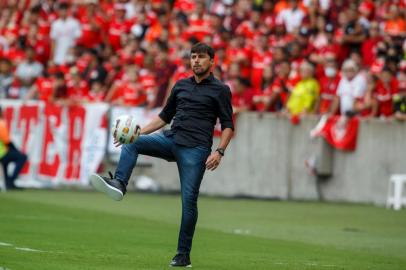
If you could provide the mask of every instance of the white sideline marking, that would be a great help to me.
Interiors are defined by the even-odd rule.
[[[0,270],[12,270],[9,268],[0,266]]]
[[[15,247],[16,250],[31,252],[45,252],[45,251],[33,249],[25,247]]]
[[[279,262],[275,262],[272,264],[279,265],[286,265],[289,263]]]
[[[251,231],[248,229],[234,229],[233,232],[235,234],[242,234],[246,235],[251,234]]]
[[[34,249],[27,247],[15,247],[16,250],[31,252],[48,252],[46,251]],[[8,243],[4,242],[0,242],[0,246],[7,247],[13,247],[13,244]],[[3,270],[4,268],[3,269],[0,265],[0,270]]]
[[[330,268],[335,267],[333,268],[338,267],[339,267],[338,265],[328,264],[320,264],[313,262],[307,262],[309,263],[305,263],[305,265],[310,266],[317,266],[321,267]]]
[[[303,264],[306,266],[316,266],[324,268],[336,268],[340,267],[338,265],[328,264],[320,264],[313,262],[307,262]],[[274,262],[271,264],[278,265],[295,265],[299,263],[295,263],[279,262]],[[300,265],[302,265],[301,263]]]

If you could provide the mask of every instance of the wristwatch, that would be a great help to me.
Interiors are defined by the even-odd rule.
[[[225,152],[225,149],[223,148],[217,148],[216,151],[222,156],[224,156]]]

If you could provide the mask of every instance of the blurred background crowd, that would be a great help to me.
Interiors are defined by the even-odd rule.
[[[64,104],[73,104],[85,102],[108,102],[112,104],[152,108],[162,106],[175,80],[191,76],[188,54],[192,45],[200,41],[212,45],[216,51],[214,74],[229,85],[233,94],[234,112],[249,111],[272,112],[291,115],[324,114],[340,114],[388,118],[406,119],[406,0],[360,0],[356,1],[338,0],[171,0],[2,0],[0,4],[0,98],[17,99],[36,99]]]

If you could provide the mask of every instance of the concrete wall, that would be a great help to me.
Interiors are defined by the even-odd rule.
[[[225,196],[252,196],[262,198],[295,199],[318,199],[315,177],[308,175],[304,163],[306,159],[320,149],[321,140],[311,140],[308,133],[318,123],[316,118],[303,119],[299,126],[294,126],[285,118],[280,118],[271,114],[267,114],[260,117],[255,113],[246,113],[239,116],[236,125],[236,134],[229,147],[220,167],[215,172],[206,172],[201,189],[201,193]],[[393,173],[406,173],[406,124],[395,122],[389,123],[378,120],[361,122],[358,138],[357,151],[349,153],[334,150],[333,157],[333,177],[319,184],[321,194],[325,200],[334,201],[362,202],[380,204],[384,204],[386,200],[389,176]],[[145,173],[158,181],[165,191],[179,190],[179,184],[176,164],[154,159],[152,168],[142,169],[136,168],[134,175]]]

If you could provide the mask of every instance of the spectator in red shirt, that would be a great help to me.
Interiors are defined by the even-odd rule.
[[[143,66],[144,61],[145,53],[141,48],[140,41],[137,39],[133,38],[129,38],[123,48],[118,51],[117,54],[119,55],[121,63],[131,64],[135,64],[141,67]]]
[[[378,116],[385,117],[390,117],[393,113],[393,98],[398,92],[398,82],[395,77],[392,73],[390,69],[384,68],[380,75],[380,79],[377,84],[377,87],[375,93],[375,97],[377,101],[378,105]]]
[[[323,71],[324,75],[319,79],[320,87],[320,97],[316,106],[316,111],[320,114],[327,114],[332,113],[332,103],[336,95],[337,88],[340,80],[338,65],[334,58],[331,57],[327,59],[324,65],[324,69]]]
[[[124,63],[121,62],[119,56],[115,54],[113,54],[107,59],[109,60],[105,62],[104,66],[107,72],[107,76],[105,81],[108,88],[113,85],[114,81],[119,80],[121,79],[124,73],[122,69]]]
[[[290,77],[295,79],[299,79],[300,75],[300,66],[301,64],[305,59],[302,54],[302,50],[301,45],[297,42],[293,42],[289,44],[289,60],[291,64],[291,68]]]
[[[67,81],[66,86],[67,84],[67,93],[68,103],[70,104],[74,104],[83,102],[88,96],[89,90],[89,86],[87,82],[82,78],[79,69],[76,67],[71,67],[69,73],[70,77]]]
[[[124,79],[115,83],[112,87],[108,93],[106,97],[106,101],[112,102],[114,104],[124,106],[139,106],[146,105],[147,99],[147,95],[143,88],[138,79],[138,70],[136,66],[128,66],[125,75]]]
[[[341,59],[339,59],[341,48],[341,46],[335,42],[334,37],[334,26],[329,23],[324,25],[324,19],[320,19],[319,23],[319,27],[325,27],[321,31],[318,27],[318,34],[311,40],[313,40],[312,44],[313,50],[310,55],[309,59],[313,62],[319,64],[323,64],[327,55],[334,55],[338,63],[341,63]]]
[[[376,59],[377,44],[384,39],[380,35],[380,31],[378,22],[374,21],[370,23],[370,27],[368,30],[368,36],[364,42],[362,43],[361,50],[363,58],[363,63],[370,68]]]
[[[34,24],[29,26],[28,31],[26,38],[26,45],[29,46],[33,47],[36,53],[36,60],[40,62],[42,65],[46,65],[50,58],[50,49],[51,51],[49,36],[45,36],[38,33],[39,29],[37,25]]]
[[[251,67],[251,62],[252,50],[248,47],[244,38],[242,35],[237,35],[231,40],[229,45],[226,50],[226,61],[231,64],[232,63],[236,63],[239,65],[240,71],[241,76],[247,79],[251,78],[250,77]]]
[[[276,21],[274,26],[270,34],[269,41],[270,45],[274,47],[284,47],[290,42],[294,39],[293,35],[289,34],[286,33],[286,29],[283,23]]]
[[[381,40],[376,43],[373,53],[374,54],[371,65],[369,67],[372,73],[377,74],[379,74],[382,70],[385,65],[387,54],[388,47],[385,42]]]
[[[118,51],[122,46],[122,40],[130,31],[131,27],[133,23],[130,21],[126,19],[126,12],[125,5],[123,4],[116,3],[114,6],[114,15],[109,25],[108,30],[108,40],[114,51]]]
[[[51,102],[53,97],[53,81],[52,77],[45,76],[37,78],[35,83],[30,89],[24,98],[24,100],[35,99],[47,102]]]
[[[188,38],[193,37],[197,39],[198,41],[202,41],[207,35],[211,35],[212,31],[210,21],[210,16],[206,13],[206,9],[205,2],[202,0],[198,0],[200,1],[196,1],[195,11],[189,18],[188,23],[189,21],[189,26],[187,30]]]
[[[236,30],[236,34],[242,35],[248,40],[252,40],[257,36],[263,36],[268,30],[264,28],[262,23],[261,20],[261,11],[255,9],[251,11],[250,16],[247,20],[244,21],[240,24],[239,25]]]
[[[297,79],[290,79],[289,75],[291,71],[291,66],[289,61],[284,60],[275,67],[276,76],[272,83],[264,88],[262,97],[260,98],[256,95],[253,100],[256,105],[257,103],[257,110],[260,109],[261,111],[261,106],[263,106],[262,110],[274,112],[279,111],[285,107],[288,98],[293,88],[297,81]]]
[[[8,59],[12,62],[13,66],[17,66],[25,60],[25,53],[23,44],[20,43],[22,42],[17,42],[17,39],[11,38],[7,41],[9,41],[9,45],[8,49],[3,51],[2,53],[2,57]]]
[[[12,54],[12,51],[17,48],[12,48],[17,45],[19,32],[18,23],[18,11],[8,8],[10,9],[5,9],[1,15],[0,24],[0,34],[2,37],[1,41],[2,45],[2,52],[4,58]],[[7,57],[13,61],[18,60],[10,58],[12,57]]]
[[[45,73],[44,76],[37,78],[35,83],[27,94],[24,98],[25,100],[34,99],[40,100],[46,102],[54,102],[56,97],[57,92],[59,88],[64,87],[65,83],[63,73],[55,73],[49,74]]]
[[[270,107],[269,105],[270,101],[270,97],[272,93],[271,90],[271,86],[273,82],[274,78],[273,68],[269,65],[264,68],[261,80],[261,84],[258,88],[258,86],[252,88],[252,102],[256,110],[262,112],[267,111]],[[269,110],[272,111],[274,110]]]
[[[278,66],[276,70],[277,74],[277,78],[275,80],[272,85],[272,92],[275,96],[276,105],[279,110],[285,107],[290,94],[293,90],[294,87],[300,79],[297,77],[291,77],[291,64],[289,61],[285,60]]]
[[[234,85],[232,95],[232,100],[233,112],[236,114],[246,111],[250,110],[253,108],[253,104],[252,100],[253,96],[253,92],[250,88],[249,89],[250,85],[249,81],[241,77],[238,77],[238,78],[234,80]]]
[[[33,7],[28,11],[23,12],[23,17],[20,23],[19,35],[21,36],[25,36],[28,32],[28,28],[32,25],[36,25],[39,29],[37,33],[39,35],[43,36],[47,36],[49,35],[50,27],[50,23],[40,15],[41,9],[42,8],[38,5]]]
[[[90,49],[99,47],[106,38],[104,34],[107,29],[107,23],[105,19],[99,11],[98,6],[98,0],[87,0],[82,4],[85,6],[79,6],[79,20],[81,25],[82,31],[82,35],[77,44],[84,46],[86,48]]]
[[[103,84],[99,81],[94,81],[91,85],[91,87],[87,97],[87,100],[90,102],[104,102],[106,95],[106,89]]]
[[[269,66],[270,68],[272,61],[272,53],[268,45],[268,37],[263,35],[255,37],[255,50],[253,50],[252,57],[251,81],[251,84],[254,89],[259,89],[262,85],[262,78],[263,72],[265,67]]]

